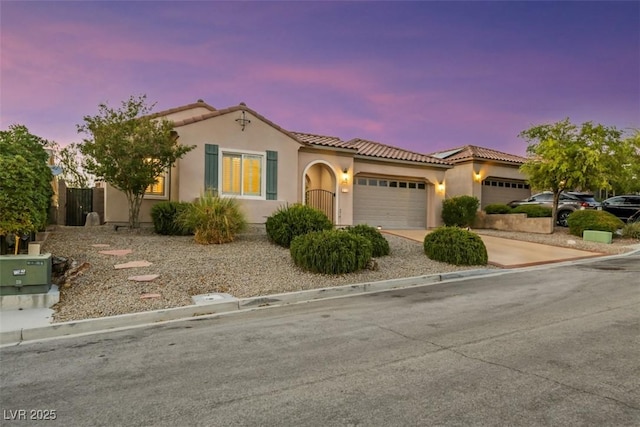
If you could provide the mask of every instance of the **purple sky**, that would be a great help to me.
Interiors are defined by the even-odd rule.
[[[288,130],[338,136],[344,140],[359,137],[426,153],[468,144],[478,145],[523,155],[527,144],[516,135],[530,126],[569,118],[577,124],[588,120],[621,128],[640,128],[640,2],[501,2],[142,2],[16,2],[0,1],[1,36],[0,129],[15,123],[24,124],[36,135],[64,144],[81,140],[75,129],[85,115],[95,115],[101,101],[115,106],[132,95],[146,94],[157,111],[204,100],[218,109],[243,103]]]

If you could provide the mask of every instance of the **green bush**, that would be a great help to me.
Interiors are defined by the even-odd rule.
[[[569,228],[569,233],[577,236],[582,237],[584,230],[604,231],[613,232],[624,227],[624,223],[614,215],[608,212],[595,210],[578,210],[573,212],[568,216],[567,221]]]
[[[390,251],[389,241],[374,227],[365,224],[361,224],[351,227],[345,228],[345,231],[367,238],[372,246],[372,256],[377,257],[389,255]]]
[[[455,226],[464,227],[471,226],[475,218],[479,206],[479,202],[478,198],[471,196],[457,196],[443,201],[442,214],[442,218],[446,226]]]
[[[151,209],[151,215],[155,232],[162,235],[184,235],[193,234],[193,229],[186,229],[177,222],[177,217],[185,210],[189,208],[190,204],[185,202],[162,201],[156,204]]]
[[[368,239],[359,235],[339,230],[323,230],[309,233],[295,237],[292,241],[290,247],[290,253],[295,264],[302,269],[316,273],[331,274],[341,274],[353,272],[365,268],[372,255],[372,246]]]
[[[523,213],[527,214],[527,217],[532,218],[552,217],[552,209],[547,207],[536,205],[522,205],[516,207],[512,209],[510,213]]]
[[[426,235],[424,241],[424,251],[428,258],[434,260],[456,265],[486,265],[488,262],[488,256],[486,248],[481,238],[475,233],[456,227],[441,227]]]
[[[511,213],[512,208],[509,206],[505,204],[490,204],[485,207],[484,210],[487,214],[506,214]]]
[[[185,229],[192,229],[195,233],[195,242],[202,244],[220,244],[230,242],[235,240],[236,235],[245,229],[247,224],[245,217],[241,210],[237,200],[233,198],[221,197],[208,190],[195,202],[189,205],[189,207],[180,213],[177,219],[178,224]]]
[[[636,239],[640,239],[640,222],[636,222],[634,223],[630,223],[625,225],[622,229],[622,236],[624,237],[628,237]]]
[[[309,206],[298,204],[294,204],[281,207],[272,215],[266,219],[266,231],[270,240],[279,245],[288,248],[295,237],[315,231],[329,230],[333,228],[333,225],[326,215],[322,212]]]

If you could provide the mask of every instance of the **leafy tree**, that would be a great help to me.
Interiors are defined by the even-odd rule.
[[[154,105],[148,105],[144,96],[132,97],[121,103],[121,108],[117,109],[112,108],[103,103],[98,106],[99,114],[95,116],[84,116],[84,125],[78,125],[78,131],[89,135],[80,146],[80,151],[85,157],[83,166],[87,171],[104,180],[126,195],[129,206],[129,227],[139,228],[139,212],[143,197],[147,188],[156,182],[158,176],[164,173],[180,158],[195,147],[178,145],[177,135],[173,129],[173,123],[167,120],[154,118],[149,115]]]
[[[623,156],[623,145],[620,140],[622,133],[613,127],[608,127],[590,122],[583,123],[580,127],[571,123],[568,118],[556,123],[536,126],[521,132],[519,136],[528,142],[528,160],[519,168],[527,177],[532,187],[552,191],[554,195],[552,217],[556,218],[559,196],[564,190],[581,190],[610,188],[611,182],[617,175],[621,167],[620,160]]]
[[[636,129],[632,135],[622,141],[614,159],[615,164],[612,166],[619,168],[617,174],[611,179],[611,185],[616,194],[621,194],[640,193],[640,130]]]
[[[61,148],[56,145],[57,159],[62,169],[62,173],[61,175],[68,187],[75,188],[89,188],[93,181],[93,177],[85,171],[82,165],[82,155],[80,152],[80,147],[78,143],[73,143]]]
[[[46,150],[52,144],[38,136],[31,134],[24,125],[11,125],[7,131],[0,131],[0,235],[29,233],[44,229],[47,223],[48,211],[53,193],[51,184],[52,174],[48,164],[49,155]]]

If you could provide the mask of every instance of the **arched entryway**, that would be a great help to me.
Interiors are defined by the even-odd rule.
[[[305,169],[303,176],[303,203],[320,210],[325,213],[330,220],[335,223],[337,208],[336,198],[337,186],[337,178],[333,169],[329,163],[320,160],[309,164]]]

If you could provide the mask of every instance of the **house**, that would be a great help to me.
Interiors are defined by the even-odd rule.
[[[446,197],[452,197],[462,195],[476,196],[480,201],[480,207],[483,208],[490,204],[501,203],[505,204],[511,201],[530,197],[531,190],[525,178],[519,170],[520,166],[528,159],[523,157],[502,152],[487,148],[469,145],[429,154],[437,158],[445,160],[452,164],[453,168],[447,171],[445,178],[447,183]]]
[[[180,143],[196,147],[181,159],[145,195],[140,212],[140,223],[151,223],[150,209],[158,201],[167,200],[192,202],[207,188],[213,188],[222,195],[236,197],[241,203],[250,223],[261,223],[282,205],[302,203],[321,209],[338,226],[364,223],[385,228],[429,228],[441,225],[440,211],[445,194],[452,195],[448,188],[449,174],[459,166],[466,167],[464,162],[459,165],[446,158],[422,154],[360,138],[345,142],[338,137],[288,131],[243,104],[219,110],[200,100],[195,103],[157,113],[153,116],[173,121]],[[105,222],[124,225],[129,220],[125,195],[107,184],[105,192]],[[501,168],[510,171],[508,165],[491,165],[491,169],[501,173]],[[452,174],[451,178],[463,179],[461,172]],[[515,180],[522,177],[507,175]],[[471,182],[471,174],[465,178]]]

